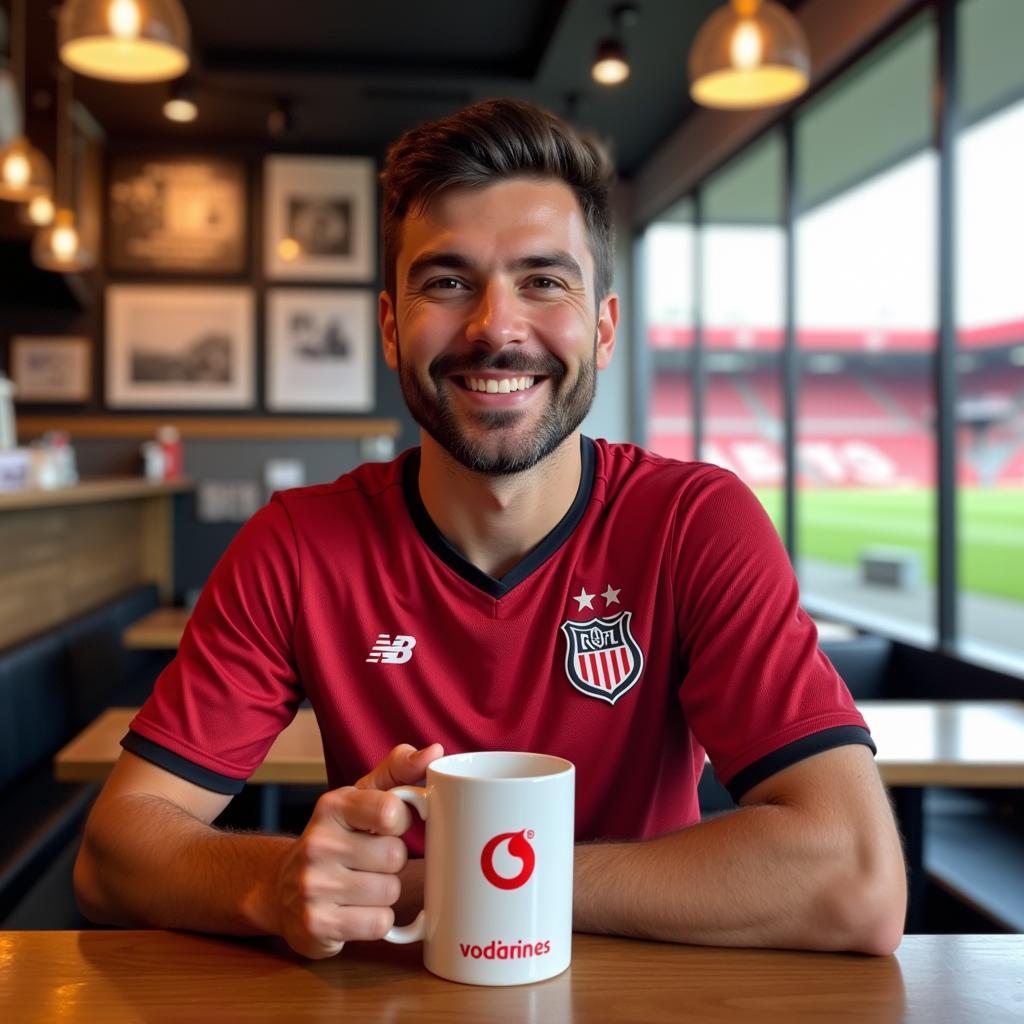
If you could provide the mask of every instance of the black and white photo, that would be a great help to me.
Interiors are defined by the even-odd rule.
[[[11,343],[10,369],[15,391],[15,400],[19,403],[85,403],[92,397],[91,356],[92,345],[89,338],[77,336],[15,336]]]
[[[373,376],[376,331],[373,293],[368,290],[275,288],[268,292],[266,326],[267,333],[266,404],[269,409],[277,411],[321,410],[326,411],[365,411],[372,408],[374,399]]]
[[[229,288],[117,285],[107,289],[107,403],[112,407],[246,408],[253,403],[253,297],[250,288]]]
[[[265,269],[267,277],[274,280],[349,281],[370,281],[374,278],[375,188],[375,168],[372,160],[361,158],[274,156],[266,159],[264,166],[264,198]]]

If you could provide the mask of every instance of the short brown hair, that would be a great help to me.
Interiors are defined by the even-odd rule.
[[[595,270],[595,285],[598,301],[608,293],[612,284],[614,235],[608,195],[615,175],[609,157],[598,142],[578,134],[560,118],[527,102],[505,99],[480,102],[451,116],[412,128],[390,147],[381,177],[383,188],[382,234],[385,287],[395,297],[397,255],[401,239],[402,220],[411,212],[418,212],[443,191],[456,187],[480,187],[513,177],[558,178],[573,190],[585,219]]]

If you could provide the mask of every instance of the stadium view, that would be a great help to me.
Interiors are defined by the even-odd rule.
[[[904,151],[852,180],[834,179],[804,206],[795,223],[796,341],[798,349],[796,555],[804,601],[811,609],[925,644],[935,641],[937,457],[934,370],[938,315],[937,156],[931,147],[908,153]],[[647,442],[651,449],[677,458],[702,458],[733,470],[753,488],[782,532],[784,471],[781,354],[784,336],[784,235],[780,225],[782,142],[772,133],[711,178],[701,189],[699,227],[693,200],[685,200],[647,230],[644,240],[646,336],[653,368]],[[956,404],[958,596],[959,629],[965,652],[1024,670],[1024,291],[1015,240],[1024,237],[1024,100],[977,120],[958,137],[955,294],[958,388]],[[705,373],[702,449],[694,452],[692,358],[697,308]],[[797,132],[797,145],[812,147],[837,131],[826,97]]]

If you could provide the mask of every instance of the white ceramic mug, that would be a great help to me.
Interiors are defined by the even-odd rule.
[[[403,786],[390,791],[417,810],[426,823],[424,908],[412,925],[389,930],[387,941],[401,943],[424,941],[424,964],[433,974],[458,982],[485,985],[516,985],[548,979],[566,970],[571,961],[575,772],[572,762],[549,755],[518,752],[477,752],[440,757],[427,768],[426,788]]]

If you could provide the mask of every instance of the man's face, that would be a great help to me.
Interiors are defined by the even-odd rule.
[[[614,345],[617,299],[613,294],[598,302],[594,292],[594,269],[583,215],[569,186],[553,180],[512,179],[481,188],[456,188],[441,194],[422,212],[405,218],[397,259],[395,297],[381,294],[380,319],[387,363],[399,371],[404,397],[414,418],[434,440],[462,464],[475,471],[495,475],[523,471],[543,459],[577,428],[592,404],[597,369],[608,365]]]

